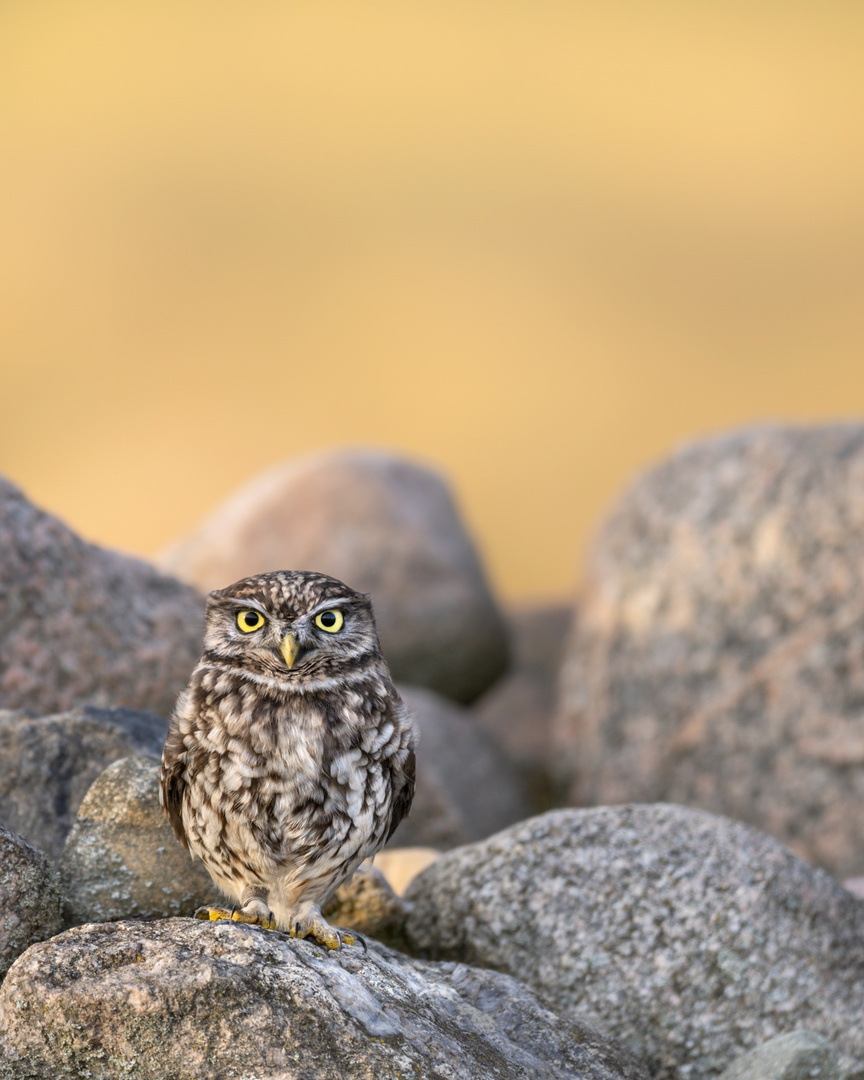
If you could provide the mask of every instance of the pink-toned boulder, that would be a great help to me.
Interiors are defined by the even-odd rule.
[[[787,844],[799,855],[845,878],[864,873],[864,425],[805,428],[760,427],[690,445],[637,480],[612,511],[598,535],[578,601],[579,617],[564,663],[557,736],[571,782],[570,798],[579,805],[666,801],[704,808],[752,824]]]
[[[222,587],[251,574],[285,568],[322,571],[372,595],[383,650],[396,679],[428,687],[464,703],[473,700],[503,673],[507,660],[507,634],[476,551],[464,527],[446,482],[434,471],[383,452],[345,450],[288,461],[259,476],[222,505],[205,523],[162,555],[162,568],[205,590]]]
[[[183,688],[199,654],[203,628],[204,600],[192,589],[141,561],[84,542],[60,521],[31,504],[20,490],[0,477],[0,707],[31,710],[38,714],[59,713],[81,705],[124,706],[169,716],[177,693]]]

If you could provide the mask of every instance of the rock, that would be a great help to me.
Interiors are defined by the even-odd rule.
[[[425,847],[388,847],[375,856],[374,864],[383,875],[396,894],[402,897],[411,880],[437,858],[439,853],[436,849]]]
[[[60,929],[60,891],[56,876],[44,855],[8,829],[0,824],[0,979],[4,978],[13,961],[31,945],[57,934]]]
[[[400,686],[399,692],[417,722],[419,733],[415,798],[408,819],[402,822],[394,835],[393,843],[402,846],[426,846],[445,848],[483,838],[527,816],[530,811],[521,776],[499,748],[474,722],[471,712],[429,691],[414,687]]]
[[[524,776],[532,813],[541,812],[565,803],[566,788],[562,783],[558,749],[553,740],[553,718],[555,714],[559,669],[574,616],[572,602],[518,607],[505,612],[512,648],[510,671],[489,690],[474,706],[476,721],[496,742]]]
[[[667,801],[696,806],[750,823],[789,845],[795,852],[840,877],[859,874],[864,863],[864,465],[864,425],[809,428],[756,428],[691,445],[637,480],[610,515],[599,534],[579,598],[579,619],[564,662],[557,734],[571,784],[570,799],[577,804]]]
[[[2,1080],[64,1080],[83,1076],[103,1080],[129,1074],[140,1080],[245,1078],[339,1080],[420,1076],[433,1080],[475,1080],[479,1077],[599,1080],[645,1080],[647,1074],[626,1052],[579,1021],[560,1019],[515,980],[494,972],[420,962],[370,942],[368,952],[349,946],[332,955],[312,944],[239,924],[169,920],[151,923],[135,921],[78,927],[31,949],[15,963],[0,991],[0,1027],[5,1055],[0,1061]]]
[[[421,955],[490,967],[518,976],[564,1015],[578,1014],[613,1033],[644,1061],[656,1080],[700,1080],[718,1075],[738,1054],[778,1034],[804,1026],[831,1040],[857,1070],[864,1067],[864,904],[825,873],[808,865],[770,838],[742,824],[699,811],[664,805],[551,811],[483,841],[444,854],[412,882],[405,896],[413,906],[405,928],[410,948]]]
[[[36,717],[13,711],[0,710],[0,819],[53,859],[58,859],[80,803],[91,784],[109,763],[123,757],[142,753],[160,756],[167,728],[166,720],[152,714],[123,709],[105,709],[87,707],[52,716]]]
[[[864,898],[864,877],[855,877],[857,878],[848,879],[843,882],[844,887],[859,897]]]
[[[372,937],[392,948],[404,949],[404,927],[408,912],[408,906],[402,898],[395,893],[382,873],[374,866],[364,863],[358,868],[350,882],[343,884],[322,912],[331,925],[347,927],[357,931],[362,935]]]
[[[815,1032],[801,1030],[789,1034],[776,1037],[741,1056],[722,1073],[721,1080],[842,1080],[839,1056],[829,1042]]]
[[[204,600],[187,586],[160,573],[146,563],[84,542],[55,518],[34,507],[18,489],[0,477],[0,707],[25,709],[41,714],[65,711],[82,704],[124,706],[169,716],[177,693],[183,688],[196,661],[203,632]]]
[[[115,761],[94,781],[81,803],[59,865],[64,898],[64,926],[132,917],[155,918],[169,916],[192,915],[197,907],[218,902],[221,898],[202,862],[193,858],[177,841],[158,804],[159,758],[138,756]]]
[[[462,702],[472,701],[504,672],[507,660],[506,630],[487,583],[479,558],[461,520],[447,485],[437,473],[383,452],[356,450],[331,452],[283,463],[242,488],[194,532],[162,555],[161,566],[207,591],[256,573],[284,568],[322,571],[372,595],[382,648],[396,680],[423,685]]]

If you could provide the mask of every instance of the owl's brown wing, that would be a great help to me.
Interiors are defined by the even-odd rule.
[[[414,797],[416,760],[414,751],[410,749],[402,771],[402,783],[397,788],[394,794],[394,801],[386,841],[389,841],[401,821],[408,815]]]
[[[160,776],[160,803],[177,839],[185,848],[189,847],[182,819],[182,804],[186,786],[183,763],[172,742],[179,741],[182,750],[182,741],[176,733],[173,723],[164,747]]]

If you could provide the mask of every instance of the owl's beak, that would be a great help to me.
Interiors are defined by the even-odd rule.
[[[280,646],[280,651],[289,669],[293,668],[295,662],[300,651],[299,643],[292,633],[287,633]]]

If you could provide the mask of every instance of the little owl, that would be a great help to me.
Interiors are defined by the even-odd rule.
[[[217,887],[236,903],[234,908],[208,907],[195,913],[204,919],[230,918],[314,939],[332,949],[355,942],[354,936],[327,924],[320,909],[363,860],[379,851],[410,808],[414,787],[416,733],[381,655],[369,597],[322,573],[284,571],[252,576],[208,596],[203,653],[176,705],[163,752],[159,799],[179,841],[203,861]]]

